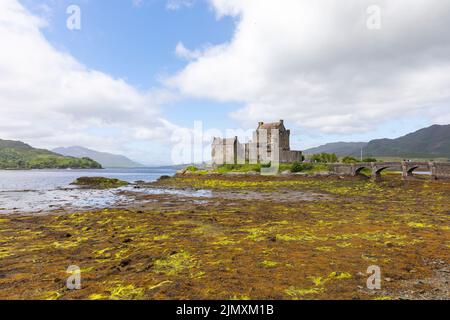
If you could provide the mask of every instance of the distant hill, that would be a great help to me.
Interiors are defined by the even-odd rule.
[[[305,150],[305,154],[312,154],[324,152],[327,153],[335,153],[339,156],[360,156],[361,147],[363,147],[364,156],[383,157],[397,157],[410,158],[414,157],[423,158],[450,158],[450,125],[435,125],[417,131],[395,139],[381,139],[373,140],[367,143],[349,143],[341,142],[328,144],[315,148]]]
[[[364,151],[365,154],[372,156],[385,156],[408,157],[441,157],[450,158],[450,125],[434,125],[430,127],[425,128],[396,139],[382,139],[370,141]]]
[[[334,153],[339,156],[355,155],[360,154],[361,148],[365,148],[368,143],[366,142],[336,142],[334,143],[330,143],[314,148],[309,149],[304,151],[304,153],[309,154],[318,154],[323,152],[326,153]]]
[[[89,158],[78,158],[65,156],[43,149],[37,149],[20,141],[2,140],[0,138],[0,169],[52,169],[56,168],[59,169],[72,168],[77,169],[84,168],[88,169],[95,168],[102,168],[100,164]]]
[[[143,167],[143,165],[139,163],[133,161],[123,155],[119,155],[103,152],[93,150],[78,146],[74,146],[70,147],[62,147],[53,149],[52,151],[62,155],[76,157],[88,157],[100,163],[103,167],[108,168],[128,168]]]

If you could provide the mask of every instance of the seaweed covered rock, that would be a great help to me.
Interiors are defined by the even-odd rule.
[[[106,189],[109,188],[116,188],[128,185],[130,184],[128,182],[117,179],[108,178],[102,177],[81,177],[72,182],[71,185],[75,185],[86,188]]]

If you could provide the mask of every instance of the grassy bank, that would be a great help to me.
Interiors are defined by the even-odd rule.
[[[253,172],[260,173],[262,168],[269,168],[271,165],[257,164],[225,164],[212,169],[200,169],[195,166],[187,166],[186,171],[193,173],[201,174],[216,173],[222,174],[231,173],[249,173]],[[319,163],[315,164],[309,163],[292,163],[288,164],[279,164],[279,173],[285,172],[296,173],[312,173],[328,171],[329,169],[328,165]]]

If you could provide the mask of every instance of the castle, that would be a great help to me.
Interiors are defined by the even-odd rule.
[[[276,162],[283,163],[302,162],[302,151],[290,151],[290,131],[285,128],[283,119],[278,122],[270,123],[259,122],[258,127],[253,133],[253,140],[247,143],[241,144],[237,137],[231,138],[220,138],[216,137],[213,139],[211,151],[212,153],[212,165],[215,166],[226,164],[239,164],[252,163],[250,164]]]

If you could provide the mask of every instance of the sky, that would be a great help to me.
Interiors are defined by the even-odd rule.
[[[124,154],[139,162],[151,165],[208,161],[210,141],[213,135],[245,137],[260,121],[273,122],[283,118],[292,133],[292,148],[302,150],[328,142],[343,141],[367,141],[377,138],[394,138],[430,125],[450,123],[450,1],[434,0],[325,0],[319,1],[297,0],[69,0],[0,0],[0,139],[20,140],[41,148],[79,145],[101,151]],[[186,146],[200,140],[193,150]]]

